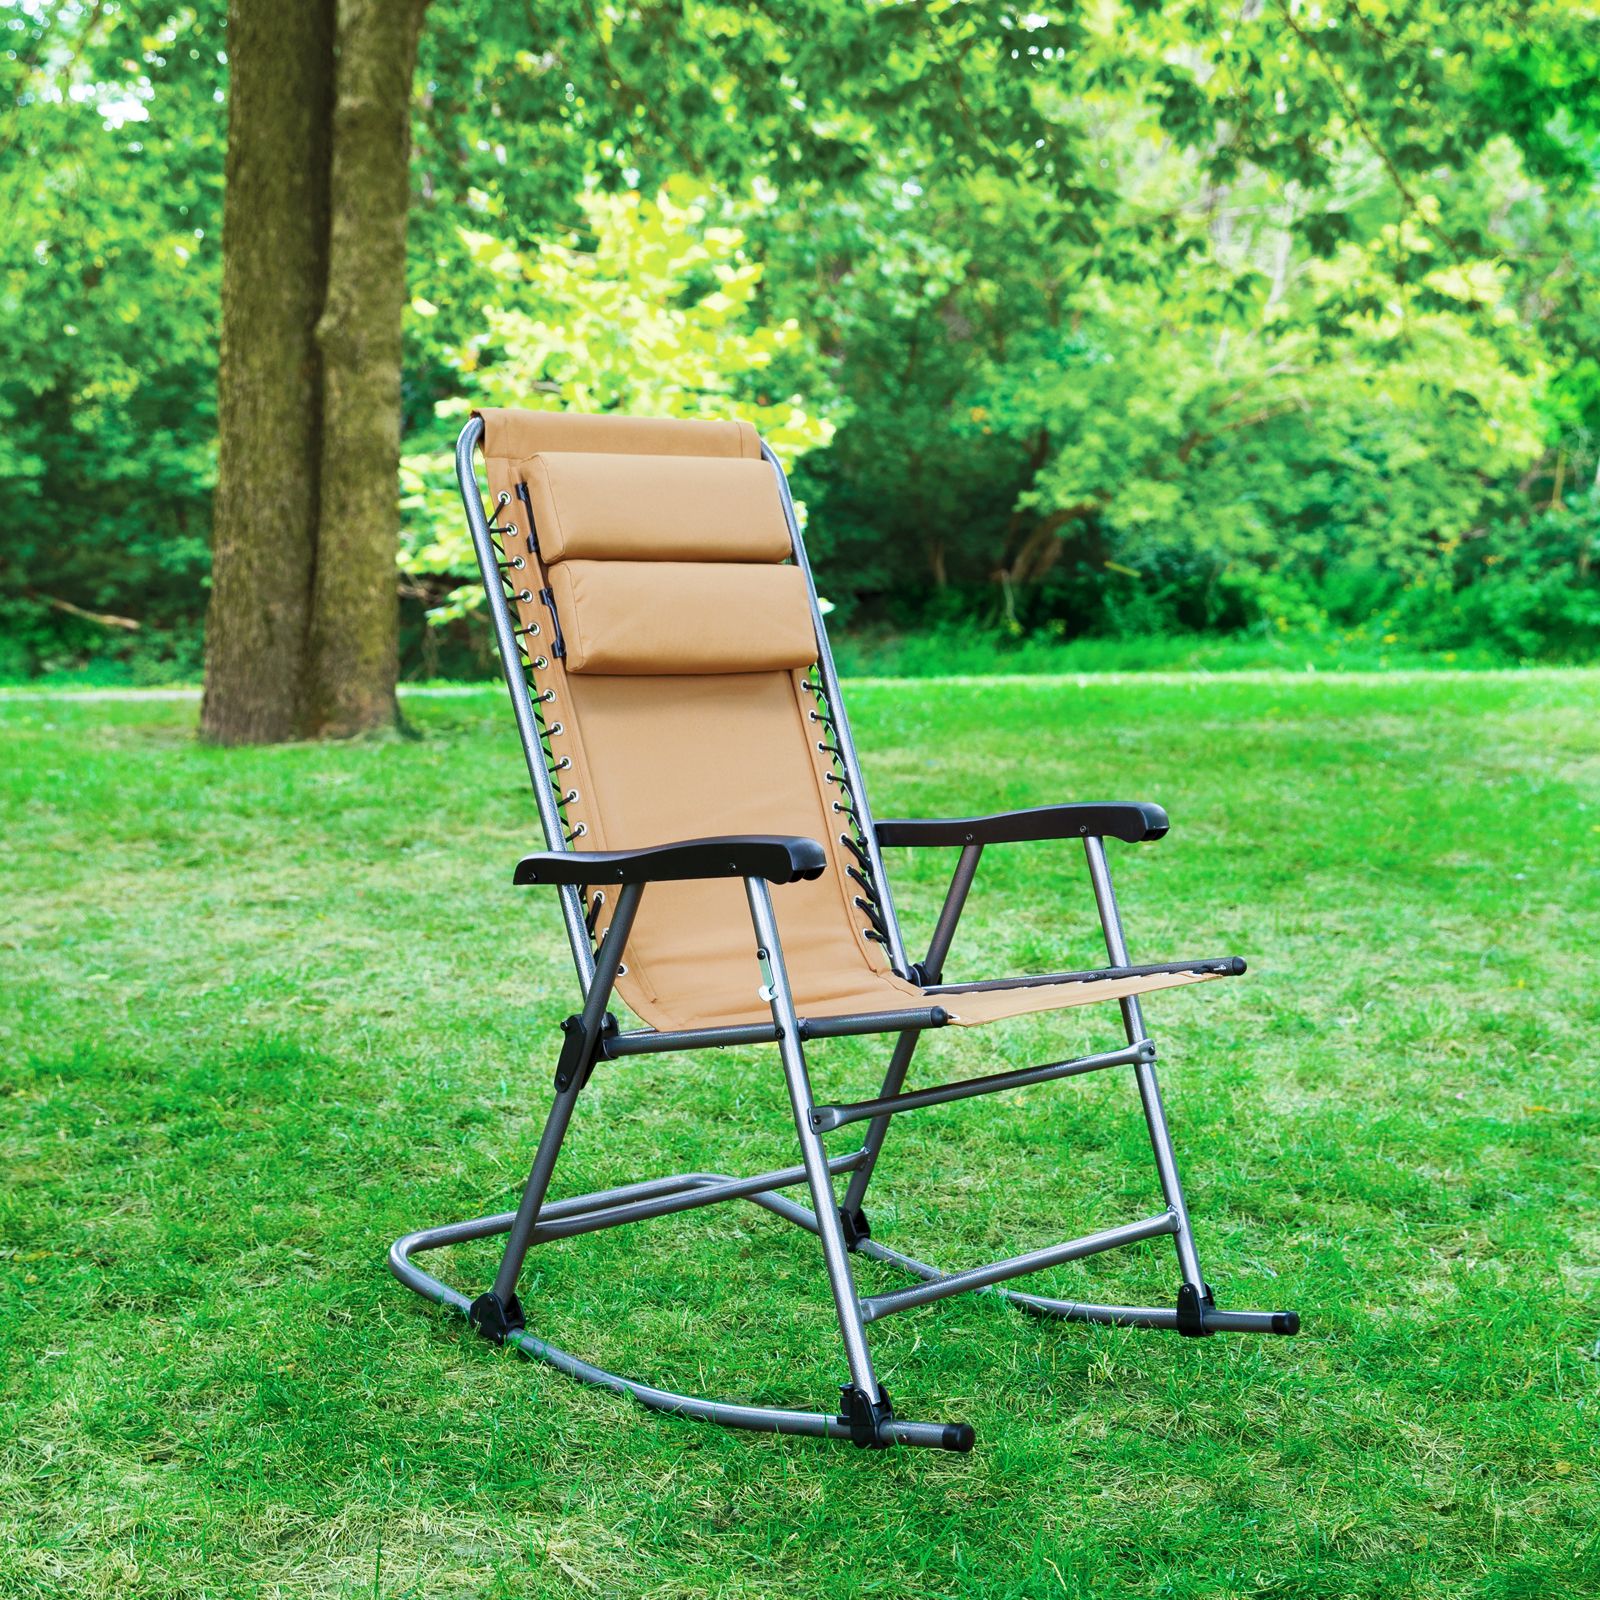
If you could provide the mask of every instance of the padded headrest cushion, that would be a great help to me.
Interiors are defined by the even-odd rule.
[[[732,420],[690,420],[533,410],[518,408],[483,408],[475,412],[485,424],[484,456],[519,462],[539,451],[588,452],[760,458],[760,438],[751,423]]]
[[[583,453],[539,453],[523,463],[542,559],[547,565],[574,559],[734,562],[778,562],[790,555],[790,537],[773,468],[761,459]]]
[[[550,584],[564,638],[566,671],[573,674],[670,676],[745,673],[810,666],[818,654],[805,579],[797,566],[744,563],[564,560],[549,569]]]

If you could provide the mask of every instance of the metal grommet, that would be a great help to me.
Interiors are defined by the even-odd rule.
[[[555,770],[566,770],[572,765],[570,756],[563,756],[555,764]],[[560,724],[556,724],[551,731],[553,732],[560,728]]]
[[[586,823],[580,822],[573,831],[572,836],[574,838],[580,837],[586,835],[587,831]]]
[[[838,802],[832,802],[832,810],[836,813],[842,813],[845,808]]]
[[[509,493],[503,491],[498,496],[496,502],[497,509],[502,508],[510,502],[511,497]]]
[[[525,588],[517,592],[515,598],[520,602],[526,604],[532,604],[534,597],[531,590]]]
[[[540,632],[540,625],[536,622],[530,623],[525,631],[528,636],[538,635]]]
[[[564,732],[564,725],[559,720],[549,725],[548,731],[551,736],[559,735]]]
[[[563,803],[568,804],[574,803],[580,799],[580,795],[578,790],[574,788],[566,793],[563,797]]]
[[[619,977],[627,974],[628,970],[626,963],[619,963],[616,970]]]
[[[535,697],[538,702],[546,704],[553,704],[556,698],[554,689],[548,689]]]
[[[549,664],[548,660],[545,656],[541,655],[534,658],[532,664],[535,669],[542,669],[547,668]]]

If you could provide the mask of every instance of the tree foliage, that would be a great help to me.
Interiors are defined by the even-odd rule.
[[[830,592],[853,622],[903,625],[950,616],[1015,632],[1366,626],[1447,648],[1481,637],[1513,656],[1600,647],[1594,569],[1600,405],[1600,10],[1590,0],[1100,1],[1062,5],[554,1],[534,8],[433,0],[415,88],[404,409],[412,466],[434,463],[460,407],[475,400],[684,409],[740,404],[802,414],[810,432],[787,441]],[[105,630],[50,606],[122,612],[169,640],[194,620],[206,530],[225,42],[216,5],[32,4],[10,15],[0,184],[6,203],[0,486],[15,509],[1,561],[13,600],[13,669],[81,652]],[[422,608],[448,613],[462,555],[449,496],[407,477],[405,566],[414,663]]]

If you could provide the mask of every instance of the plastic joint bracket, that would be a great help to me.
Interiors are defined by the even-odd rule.
[[[889,1442],[883,1435],[883,1424],[893,1420],[892,1404],[888,1391],[880,1387],[880,1399],[870,1402],[863,1391],[852,1384],[841,1387],[840,1420],[848,1424],[852,1443],[861,1448],[885,1448]]]
[[[514,1293],[505,1305],[493,1291],[488,1291],[478,1297],[471,1305],[468,1314],[469,1324],[485,1338],[496,1344],[502,1344],[511,1332],[520,1331],[525,1327],[523,1311]]]
[[[1184,1337],[1197,1337],[1210,1336],[1204,1320],[1206,1311],[1215,1309],[1215,1297],[1209,1285],[1198,1286],[1185,1282],[1179,1289],[1177,1304],[1177,1331]]]

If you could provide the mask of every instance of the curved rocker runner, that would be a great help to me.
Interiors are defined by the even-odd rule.
[[[412,1290],[461,1312],[484,1337],[654,1408],[745,1429],[967,1451],[974,1441],[968,1423],[903,1420],[875,1376],[865,1331],[872,1321],[960,1292],[989,1290],[1032,1312],[1068,1320],[1171,1329],[1185,1335],[1298,1332],[1295,1312],[1219,1310],[1201,1272],[1140,1004],[1142,993],[1243,973],[1234,956],[1131,965],[1103,843],[1158,840],[1169,828],[1165,811],[1150,803],[1067,804],[970,819],[873,821],[811,574],[782,469],[749,425],[489,410],[472,418],[458,440],[456,470],[548,850],[520,861],[513,881],[556,890],[577,971],[583,1006],[563,1024],[551,1108],[516,1211],[417,1231],[391,1247],[390,1267]],[[796,1411],[687,1396],[605,1371],[529,1332],[516,1288],[529,1249],[548,1241],[736,1199],[752,1202],[818,1236],[848,1372],[837,1410]],[[1148,1126],[1164,1208],[1153,1216],[965,1271],[944,1272],[873,1239],[863,1202],[894,1116],[925,1107],[1112,1068],[1132,1070]],[[599,1063],[645,1053],[775,1043],[791,1105],[800,1163],[744,1178],[692,1172],[553,1201],[547,1197],[559,1150],[586,1084]],[[1109,955],[1104,969],[946,984],[943,966],[985,848],[1012,841],[1080,840]],[[924,1031],[1108,1001],[1119,1006],[1125,1043],[1098,1054],[907,1091],[907,1072]],[[1124,1307],[1062,1300],[1001,1288],[1011,1278],[1159,1235],[1172,1236],[1180,1277],[1172,1305]],[[957,849],[951,884],[923,958],[908,960],[884,867],[883,846]],[[808,1078],[807,1042],[858,1033],[896,1036],[880,1094],[864,1102],[818,1104]],[[506,1245],[492,1286],[471,1297],[416,1264],[423,1251],[503,1234]],[[896,1291],[862,1297],[853,1283],[852,1253],[898,1265],[915,1281]],[[867,1125],[858,1149],[829,1158],[823,1137],[857,1121]],[[623,1031],[607,1007],[617,994],[647,1026]],[[494,517],[485,516],[474,459],[483,446]],[[780,1192],[805,1184],[810,1208]]]

